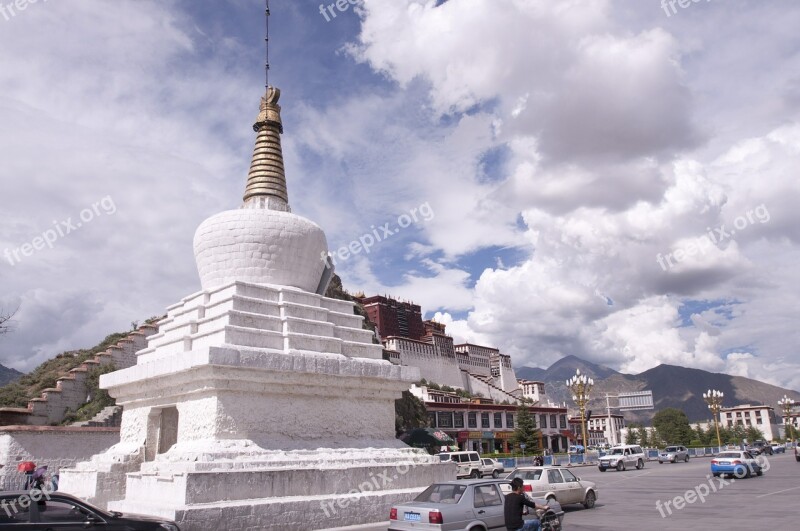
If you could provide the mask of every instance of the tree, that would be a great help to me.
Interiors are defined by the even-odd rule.
[[[656,413],[653,418],[652,423],[659,438],[666,444],[679,444],[688,446],[693,437],[693,431],[690,426],[688,418],[684,412],[675,408],[666,408]]]
[[[5,311],[0,310],[0,335],[6,334],[11,330],[10,326],[11,320],[15,314],[16,310],[10,313],[5,313]]]
[[[535,418],[526,404],[520,404],[517,409],[517,413],[516,428],[512,437],[512,442],[515,448],[521,443],[526,445],[525,451],[532,452],[538,449],[539,441],[541,436],[540,431],[537,427]]]
[[[641,443],[640,442],[639,434],[636,428],[640,428],[642,425],[638,423],[631,423],[626,427],[628,428],[625,439],[625,444],[629,444],[633,445]]]
[[[395,401],[395,421],[396,435],[398,436],[403,432],[411,429],[429,426],[429,421],[427,411],[423,402],[416,397],[409,391],[403,391],[402,398]]]
[[[647,430],[643,425],[638,428],[638,434],[639,442],[640,446],[647,447],[651,444],[650,438]]]
[[[757,440],[765,440],[763,432],[754,426],[749,426],[745,431],[745,436],[749,443],[751,443]]]

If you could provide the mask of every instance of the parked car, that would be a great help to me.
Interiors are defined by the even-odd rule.
[[[523,481],[525,492],[534,498],[554,499],[561,505],[581,504],[588,509],[593,508],[598,497],[598,491],[595,483],[575,476],[570,470],[555,466],[541,467],[530,466],[515,468],[505,479],[510,480],[519,476]]]
[[[772,447],[762,440],[756,440],[748,447],[748,451],[752,454],[757,456],[763,454],[773,455]]]
[[[636,445],[618,445],[609,450],[609,452],[599,460],[598,467],[601,472],[605,472],[608,468],[615,468],[619,471],[623,471],[629,468],[633,468],[640,469],[644,468],[645,458],[644,452],[640,446]]]
[[[452,461],[458,464],[457,473],[457,479],[469,477],[475,479],[483,477],[484,473],[484,466],[478,453],[474,451],[460,451],[458,452],[445,452],[438,454],[441,461]]]
[[[389,518],[389,531],[403,531],[442,530],[453,531],[485,529],[505,529],[504,516],[504,494],[511,491],[510,482],[506,480],[471,480],[434,483],[413,500],[391,508]],[[560,521],[563,517],[563,512],[557,502],[549,502]],[[548,503],[544,500],[535,500],[541,504]]]
[[[498,478],[500,474],[505,472],[503,464],[496,459],[492,458],[482,458],[483,467],[482,470],[484,476],[490,475],[494,478]]]
[[[771,445],[771,446],[773,453],[786,453],[786,446],[782,444],[775,443]]]
[[[799,446],[795,445],[794,450],[796,461],[800,462],[800,453],[798,453],[798,447]]]
[[[568,454],[581,454],[585,453],[585,449],[584,446],[580,445],[573,445],[568,447]]]
[[[720,453],[711,460],[711,472],[716,477],[728,475],[733,475],[738,478],[744,478],[749,477],[753,474],[759,476],[763,475],[762,467],[751,453],[747,451],[725,451]]]
[[[668,446],[658,454],[658,458],[659,464],[663,464],[665,462],[675,463],[680,461],[689,463],[689,456],[687,448],[683,446]]]
[[[101,529],[105,531],[180,531],[178,525],[174,522],[163,518],[104,511],[73,496],[60,492],[22,491],[14,492],[0,492],[0,505],[6,510],[0,511],[0,528],[10,531],[14,529]]]

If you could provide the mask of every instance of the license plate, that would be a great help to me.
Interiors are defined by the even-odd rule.
[[[731,463],[727,461],[720,461],[719,464],[722,465],[728,465]]]
[[[421,520],[421,516],[420,513],[409,512],[405,512],[404,515],[404,520],[407,521],[412,521],[416,522]]]

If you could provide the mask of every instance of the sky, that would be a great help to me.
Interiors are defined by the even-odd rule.
[[[495,346],[511,356],[515,366],[546,366],[570,354],[632,374],[666,363],[755,378],[800,390],[800,178],[800,4],[792,0],[713,0],[681,4],[651,0],[366,0],[328,8],[310,0],[271,0],[269,82],[282,90],[284,156],[292,210],[322,225],[345,287],[352,293],[385,294],[420,304],[426,317],[443,322],[456,340]],[[259,0],[119,0],[29,1],[22,12],[0,2],[0,311],[16,311],[12,332],[0,337],[0,363],[24,371],[65,350],[94,346],[110,332],[127,330],[200,289],[192,248],[193,231],[207,216],[240,206],[254,140],[252,128],[264,84],[264,4]],[[339,250],[371,236],[372,246],[355,254]]]

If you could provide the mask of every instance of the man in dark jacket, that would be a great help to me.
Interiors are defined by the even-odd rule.
[[[524,484],[522,478],[514,478],[511,482],[512,492],[506,495],[504,508],[505,524],[508,531],[540,531],[540,521],[536,519],[525,521],[523,519],[523,513],[525,505],[535,510],[540,509],[546,510],[549,507],[539,505],[527,498],[524,494]]]

